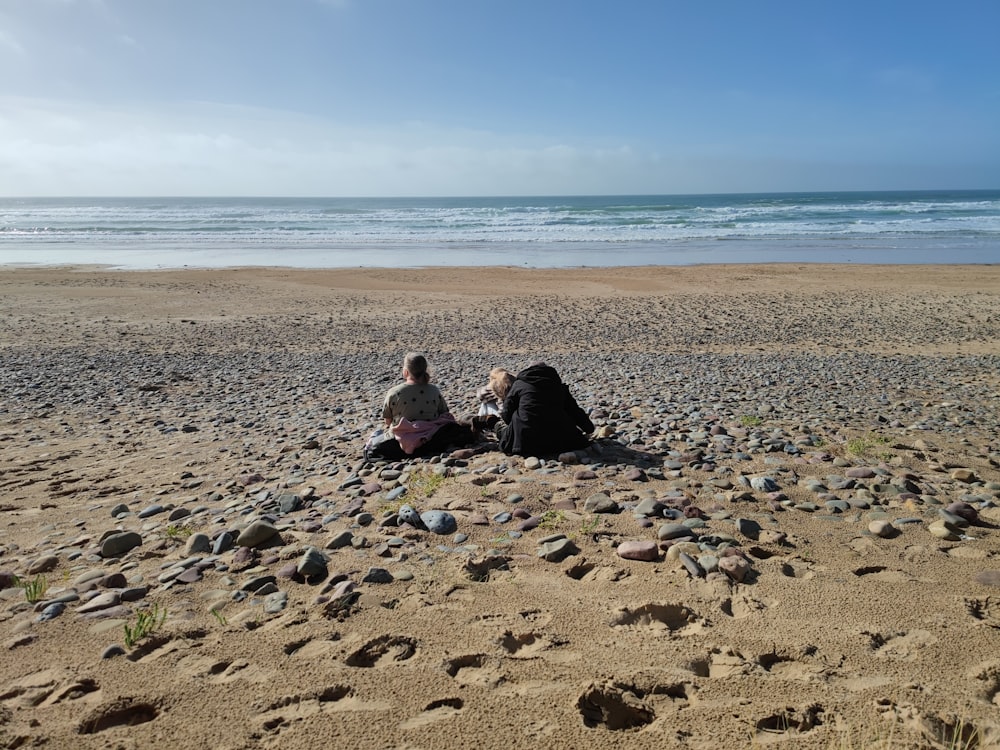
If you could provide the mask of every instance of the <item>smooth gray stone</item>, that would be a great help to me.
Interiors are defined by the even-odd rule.
[[[279,591],[277,584],[274,582],[265,583],[265,584],[255,591],[254,594],[258,596],[262,596],[266,597]]]
[[[81,606],[76,609],[77,613],[84,614],[110,608],[118,605],[121,601],[119,592],[114,591],[108,591],[94,597]]]
[[[300,497],[295,494],[288,493],[278,496],[278,503],[280,512],[285,514],[294,512],[301,507],[302,501]]]
[[[752,477],[750,480],[750,484],[753,489],[762,492],[775,492],[779,490],[779,486],[773,478],[766,476],[760,477]]]
[[[394,579],[391,573],[387,569],[376,567],[371,567],[362,579],[362,583],[368,583],[385,584],[392,583]]]
[[[276,576],[272,575],[264,575],[252,578],[243,584],[240,588],[241,591],[250,592],[255,592],[268,584],[272,584],[276,583]]]
[[[253,522],[240,533],[236,540],[236,545],[242,547],[258,547],[272,540],[278,533],[277,529],[271,524],[262,520],[258,520]]]
[[[591,513],[615,513],[620,509],[617,503],[604,492],[590,495],[585,501],[583,507],[584,512]]]
[[[354,536],[352,532],[348,530],[343,530],[332,537],[325,545],[325,549],[331,549],[333,550],[351,546]]]
[[[125,649],[121,646],[117,644],[113,644],[104,649],[101,655],[101,659],[107,659],[123,655],[126,653]]]
[[[225,531],[216,538],[212,547],[212,553],[216,555],[222,554],[230,549],[234,546],[234,540],[233,536],[230,532]]]
[[[448,535],[457,531],[457,522],[454,515],[446,511],[436,510],[430,510],[420,514],[420,519],[424,525],[430,532],[441,535]]]
[[[130,512],[128,506],[123,503],[118,503],[111,509],[110,514],[113,518],[117,518],[119,515],[126,514]]]
[[[176,521],[187,517],[191,515],[191,511],[187,508],[183,507],[179,507],[174,509],[169,513],[168,517],[168,521]]]
[[[676,539],[686,537],[692,537],[696,535],[693,530],[681,523],[668,523],[660,525],[657,535],[659,540],[663,540]]]
[[[140,511],[137,515],[138,518],[143,519],[162,513],[167,509],[163,506],[158,504],[154,504],[147,507]]]
[[[387,493],[386,498],[388,502],[392,502],[398,499],[407,493],[407,488],[403,486],[399,486],[391,490]]]
[[[298,561],[296,565],[296,571],[306,578],[315,578],[326,575],[327,571],[327,558],[324,554],[314,547],[309,547],[303,554]]]
[[[191,535],[188,539],[185,549],[186,555],[194,555],[202,553],[208,553],[212,551],[212,543],[210,537],[206,534],[199,532]]]
[[[113,534],[104,539],[101,545],[100,555],[105,558],[120,557],[136,547],[142,545],[142,538],[137,532],[123,532]]]
[[[49,604],[42,610],[37,619],[39,621],[45,621],[53,619],[63,613],[65,609],[65,603],[61,602],[53,602]]]
[[[737,518],[735,521],[735,525],[738,532],[747,537],[753,540],[758,540],[762,528],[759,523],[751,519],[741,518]]]
[[[678,555],[678,559],[686,569],[692,577],[698,578],[704,576],[705,572],[696,560],[689,555],[681,551]]]
[[[569,539],[564,537],[541,545],[538,555],[549,562],[558,562],[573,554],[577,554],[579,550],[574,543]]]

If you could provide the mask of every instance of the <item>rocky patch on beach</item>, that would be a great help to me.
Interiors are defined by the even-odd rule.
[[[483,747],[597,746],[629,732],[629,744],[710,746],[789,739],[861,747],[873,737],[901,737],[931,747],[1000,745],[998,642],[1000,627],[1000,355],[878,354],[849,345],[834,354],[797,346],[795,331],[769,334],[783,345],[772,351],[630,351],[636,327],[654,318],[633,312],[616,323],[582,306],[573,326],[603,351],[573,351],[573,338],[554,327],[531,353],[558,368],[598,428],[587,449],[541,456],[505,457],[485,433],[476,445],[406,462],[365,461],[361,450],[408,343],[427,331],[415,325],[380,354],[306,345],[298,337],[318,320],[198,321],[183,338],[98,337],[100,347],[8,340],[0,378],[0,636],[3,650],[0,738],[8,747],[133,738],[179,737],[179,747],[307,747],[314,733],[341,726],[354,746],[444,746],[450,736],[474,736]],[[490,331],[460,312],[449,324],[449,344],[429,353],[434,376],[457,416],[473,412],[476,390],[494,364],[516,369],[528,355],[514,348],[485,351],[461,343]],[[759,335],[759,311],[714,301],[726,335],[700,331],[717,344]],[[970,328],[969,335],[996,339],[990,325]],[[676,338],[687,342],[695,329],[687,321]]]

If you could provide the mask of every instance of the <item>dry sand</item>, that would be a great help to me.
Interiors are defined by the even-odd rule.
[[[786,746],[1000,748],[1000,268],[769,265],[615,269],[233,270],[121,272],[90,268],[0,269],[0,572],[48,584],[37,605],[16,585],[0,591],[0,747],[77,748],[517,748]],[[514,367],[540,355],[556,363],[604,431],[590,452],[532,463],[488,449],[394,468],[363,463],[360,449],[404,350],[426,350],[455,412],[474,407],[473,392],[492,363]],[[705,510],[705,548],[736,548],[749,569],[742,582],[720,572],[692,575],[658,536],[668,520],[635,513],[656,504]],[[188,548],[197,534],[217,536],[267,514],[281,537],[274,547],[213,555]],[[465,539],[385,524],[400,503],[452,512]],[[328,574],[311,583],[282,576],[313,545],[327,557]],[[143,542],[120,557],[101,557],[101,541],[114,530],[138,532]],[[125,649],[124,631],[151,610],[166,614],[156,631]],[[948,532],[939,510],[963,502],[979,520]],[[572,554],[550,562],[538,556],[544,539],[561,534],[572,542]],[[622,542],[661,542],[656,561],[621,558]],[[159,581],[180,561],[199,574],[189,583]],[[277,575],[272,594],[234,592],[266,575]],[[496,514],[516,511],[542,524],[522,531]],[[618,513],[591,513],[593,498],[603,491]],[[357,586],[343,599],[325,583],[342,579]],[[389,583],[364,582],[372,567],[387,570]],[[61,613],[40,620],[43,607],[64,597]],[[744,485],[772,476],[780,493]],[[84,617],[95,593],[113,603]],[[302,499],[301,507],[282,514],[275,500]],[[346,532],[354,543],[330,549],[329,541]],[[886,539],[871,532],[872,521],[890,524]]]

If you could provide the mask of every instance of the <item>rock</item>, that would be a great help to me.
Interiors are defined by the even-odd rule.
[[[212,547],[212,554],[219,555],[233,548],[235,541],[233,536],[229,531],[224,531],[216,537]]]
[[[123,503],[119,503],[112,507],[110,513],[111,517],[116,518],[121,515],[130,513],[128,506]]]
[[[153,504],[140,511],[137,515],[138,518],[143,519],[162,513],[166,510],[165,507],[159,504]]]
[[[114,607],[121,603],[120,594],[116,591],[110,591],[97,595],[76,609],[77,613],[81,614],[85,614]]]
[[[526,470],[532,471],[541,468],[542,464],[541,460],[536,457],[529,457],[524,459],[523,465]]]
[[[743,582],[750,570],[750,565],[745,559],[737,555],[733,555],[720,558],[718,566],[728,577],[737,582]]]
[[[624,559],[652,562],[659,558],[659,549],[657,544],[652,541],[626,541],[618,545],[617,550],[617,554]]]
[[[657,535],[661,541],[695,536],[695,532],[686,525],[675,523],[667,523],[660,526]]]
[[[327,576],[327,557],[314,547],[308,547],[298,561],[296,567],[297,572],[307,579],[313,579]]]
[[[34,560],[26,569],[27,575],[35,575],[50,572],[58,566],[59,562],[59,558],[54,555],[46,555]]]
[[[549,562],[559,562],[567,557],[576,554],[580,551],[571,540],[561,535],[543,540],[538,552],[538,556]]]
[[[420,514],[420,519],[424,527],[430,532],[441,535],[448,535],[454,533],[457,529],[457,522],[454,516],[448,512],[439,510],[430,510]]]
[[[277,529],[271,524],[266,521],[258,520],[253,522],[240,532],[236,540],[236,546],[254,548],[259,547],[271,541],[278,533]]]
[[[779,486],[773,478],[766,476],[761,476],[759,477],[752,477],[750,480],[750,486],[755,490],[768,493],[779,491]]]
[[[118,656],[125,655],[126,653],[125,649],[121,646],[117,644],[112,644],[104,649],[101,654],[101,659],[109,659]]]
[[[191,535],[188,539],[185,548],[185,554],[189,556],[194,555],[208,553],[212,551],[212,542],[208,535],[200,532]]]
[[[961,537],[961,531],[942,519],[938,519],[928,526],[928,531],[935,537],[948,541],[958,541]]]
[[[109,558],[120,557],[136,547],[142,545],[142,538],[137,532],[122,532],[113,534],[104,539],[101,544],[100,555],[105,558]]]
[[[973,470],[966,468],[955,468],[950,474],[950,476],[953,480],[965,483],[973,483],[979,481],[979,480]]]
[[[391,573],[387,569],[376,567],[370,567],[368,571],[362,579],[363,584],[364,583],[387,584],[392,583],[394,579]]]
[[[762,529],[759,523],[750,519],[742,518],[736,518],[735,523],[737,531],[751,540],[758,540]]]
[[[704,576],[705,572],[696,560],[686,553],[680,552],[677,556],[677,560],[681,563],[692,577],[699,578]]]
[[[325,549],[335,550],[351,546],[353,538],[353,533],[348,530],[343,530],[332,537],[325,545]]]
[[[890,538],[898,532],[889,520],[885,519],[877,519],[869,522],[868,527],[869,532],[875,536],[882,538]]]
[[[617,503],[609,497],[606,493],[601,492],[590,495],[585,501],[583,507],[584,512],[589,513],[614,513],[619,511],[619,507]]]

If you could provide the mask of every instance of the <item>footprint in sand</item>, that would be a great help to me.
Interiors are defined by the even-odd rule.
[[[824,724],[825,720],[825,711],[822,705],[813,704],[801,708],[787,707],[770,714],[758,720],[755,725],[756,730],[755,743],[766,744],[786,741],[793,737],[801,736]]]
[[[477,685],[491,688],[495,688],[507,680],[501,672],[499,660],[484,654],[469,654],[447,660],[444,664],[444,671],[460,685]]]
[[[975,680],[978,686],[976,696],[987,703],[1000,706],[1000,659],[994,659],[982,663],[970,669],[966,674],[971,680]]]
[[[609,625],[616,628],[620,627],[641,630],[667,631],[671,634],[684,635],[700,632],[710,625],[708,621],[682,604],[671,604],[649,603],[636,608],[622,607],[613,612]]]
[[[955,748],[995,748],[1000,742],[1000,726],[993,724],[978,725],[971,722],[953,717],[943,718],[933,713],[922,711],[913,705],[905,704],[896,704],[887,699],[878,702],[876,708],[884,717],[897,722],[906,728],[921,735],[936,747]]]
[[[365,668],[381,667],[397,662],[405,661],[413,657],[417,651],[417,643],[415,639],[404,636],[385,635],[372,640],[346,658],[345,663],[349,666]]]
[[[656,718],[658,710],[662,714],[687,708],[691,702],[690,692],[691,686],[686,683],[661,683],[655,677],[639,675],[629,682],[612,680],[589,684],[577,701],[577,707],[586,726],[592,728],[602,727],[614,731],[635,729],[652,723]]]
[[[333,705],[351,696],[354,692],[349,686],[335,685],[313,693],[285,696],[261,708],[256,721],[264,730],[276,733],[296,722],[325,712]]]
[[[420,728],[455,717],[462,713],[464,703],[461,698],[453,697],[433,701],[418,715],[401,723],[399,728],[404,730]]]
[[[159,700],[148,700],[132,697],[121,697],[102,705],[88,713],[78,724],[77,731],[81,734],[95,734],[106,730],[124,726],[133,726],[153,721],[163,710],[163,703]]]
[[[936,642],[937,638],[927,631],[918,629],[885,634],[874,632],[862,631],[861,635],[870,638],[870,647],[878,657],[909,661],[917,658],[921,649]]]
[[[0,703],[16,708],[38,708],[54,705],[68,701],[76,701],[84,699],[88,702],[98,701],[102,694],[96,681],[91,678],[79,678],[67,670],[56,668],[52,668],[29,674],[3,687],[0,693]]]
[[[735,619],[743,619],[757,614],[767,609],[772,603],[752,597],[744,593],[741,593],[725,599],[720,604],[720,608],[724,614]]]
[[[255,667],[245,660],[239,660],[233,661],[200,655],[188,655],[180,658],[175,668],[176,674],[197,680],[205,680],[214,684],[225,684],[239,680],[243,680],[254,683],[261,683],[269,681],[273,676],[273,672]]]
[[[537,658],[545,651],[562,645],[566,642],[556,638],[543,636],[533,632],[516,634],[508,630],[498,639],[498,643],[510,658],[519,659],[528,659]]]

